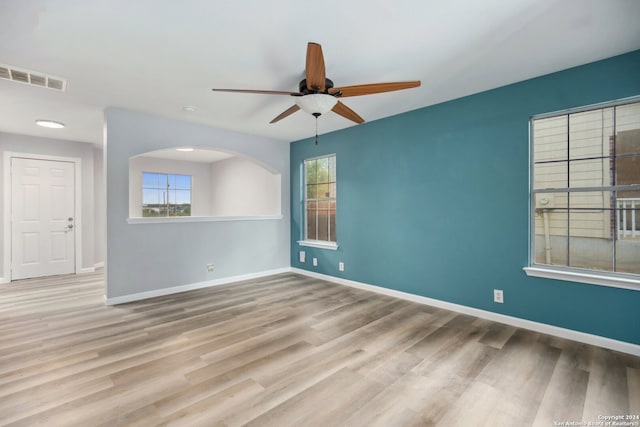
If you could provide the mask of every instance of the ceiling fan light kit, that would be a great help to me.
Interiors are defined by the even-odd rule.
[[[312,115],[319,115],[324,114],[332,110],[339,100],[332,95],[319,93],[317,94],[313,94],[297,97],[295,100],[296,104],[305,112]]]
[[[301,109],[317,118],[321,115],[331,111],[358,124],[363,123],[365,120],[339,100],[339,98],[387,92],[419,87],[421,81],[415,81],[380,83],[366,84],[334,88],[333,82],[326,77],[324,59],[321,46],[317,43],[309,42],[307,48],[305,79],[299,83],[299,92],[274,91],[269,90],[231,89],[211,89],[215,91],[259,94],[286,95],[295,97],[295,104],[273,119],[270,123],[275,123]],[[316,145],[317,143],[317,122],[316,124]]]

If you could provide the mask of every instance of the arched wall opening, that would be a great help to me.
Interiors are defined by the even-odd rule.
[[[252,158],[222,150],[207,148],[193,148],[175,147],[145,153],[129,158],[129,219],[179,216],[183,217],[239,218],[246,217],[281,216],[281,174],[273,170]],[[161,178],[163,187],[165,176],[168,182],[166,191],[154,182]],[[170,181],[175,183],[177,178],[179,189],[171,188]]]

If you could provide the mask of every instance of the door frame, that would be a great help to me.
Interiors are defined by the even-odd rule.
[[[3,273],[0,279],[0,283],[11,283],[11,271],[12,255],[11,251],[12,235],[11,219],[12,205],[12,185],[11,162],[12,158],[23,158],[30,159],[69,162],[75,165],[74,170],[75,204],[74,202],[75,234],[75,273],[78,274],[82,272],[82,228],[81,207],[82,201],[81,194],[81,159],[74,157],[67,157],[15,152],[4,152],[4,158],[3,173],[4,187],[3,232],[3,238],[4,242],[3,253]]]

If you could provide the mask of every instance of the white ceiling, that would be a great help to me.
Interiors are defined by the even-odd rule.
[[[338,86],[389,81],[422,80],[421,88],[389,93],[346,98],[342,101],[370,121],[619,54],[640,49],[640,0],[265,0],[120,0],[98,1],[76,0],[1,0],[0,5],[0,63],[68,79],[67,91],[63,93],[0,79],[0,131],[101,144],[103,135],[103,110],[110,105],[288,141],[309,137],[315,133],[314,118],[300,111],[274,125],[268,122],[293,104],[291,97],[211,92],[211,88],[239,88],[296,91],[304,73],[306,45],[310,40],[322,44],[328,77]],[[330,112],[318,120],[321,133],[356,125]],[[63,122],[68,126],[61,130],[40,129],[34,123],[39,117]],[[183,106],[196,106],[196,112],[183,112]]]

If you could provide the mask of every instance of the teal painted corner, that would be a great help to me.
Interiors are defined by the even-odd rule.
[[[529,177],[529,118],[534,115],[640,95],[640,50],[627,54],[518,83],[320,136],[318,146],[312,138],[291,143],[291,266],[298,268],[578,331],[640,345],[640,291],[635,291],[525,276],[522,268],[528,265]],[[337,155],[337,237],[339,248],[335,251],[298,246],[302,231],[300,164],[304,159],[332,153]],[[504,289],[505,304],[495,304],[492,300],[494,288]],[[299,263],[299,250],[306,251],[307,263]],[[345,272],[338,271],[338,262],[345,262]],[[312,257],[318,258],[318,267],[312,267]]]

